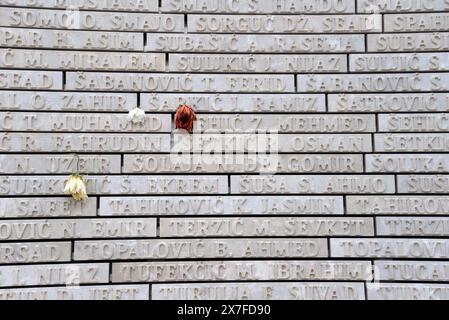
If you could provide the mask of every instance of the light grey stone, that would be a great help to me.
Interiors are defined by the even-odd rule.
[[[217,35],[205,34],[195,34],[195,36],[187,34],[162,34],[146,33],[147,43],[144,51],[167,52],[181,52],[185,53],[189,52],[238,53],[330,53],[363,52],[365,43],[364,35],[329,35],[325,34],[319,35],[282,35],[282,37],[275,35],[229,35],[221,34]]]
[[[0,287],[23,286],[58,285],[62,284],[71,285],[94,283],[101,283],[108,282],[109,274],[109,265],[105,263],[103,264],[62,264],[42,265],[8,266],[0,267]]]
[[[404,173],[445,173],[449,171],[449,154],[370,154],[366,156],[366,172]]]
[[[395,189],[394,176],[390,175],[315,175],[308,176],[294,175],[248,176],[250,175],[233,175],[231,178],[231,193],[252,194],[264,193],[273,194],[285,194],[289,193],[308,194],[346,194],[369,193],[394,193]]]
[[[129,33],[84,31],[68,30],[33,29],[17,28],[8,28],[2,27],[0,30],[0,47],[15,48],[65,49],[76,50],[100,50],[123,51],[142,51],[144,43],[144,35],[141,33]]]
[[[449,9],[449,3],[445,0],[420,0],[416,1],[412,0],[357,0],[357,12],[369,13],[392,12],[402,12],[406,13],[413,12],[418,12],[425,11],[423,12],[436,11],[443,11]]]
[[[0,264],[32,263],[49,262],[67,262],[71,260],[71,242],[35,242],[29,243],[25,242],[15,243],[4,243],[0,243]]]
[[[84,201],[79,202],[69,198],[0,198],[0,218],[23,218],[72,217],[85,217],[96,216],[96,210],[97,198],[91,197]]]
[[[342,215],[344,211],[343,206],[343,198],[336,196],[322,196],[318,197],[308,196],[265,196],[261,197],[255,196],[251,197],[225,196],[216,197],[212,196],[204,197],[156,197],[101,197],[100,201],[99,216],[151,216],[155,215],[162,216],[189,216],[228,215],[301,215]]]
[[[165,55],[160,53],[147,53],[103,52],[71,51],[38,50],[0,49],[0,68],[46,69],[67,70],[74,70],[78,71],[85,70],[112,71],[165,71]]]
[[[410,281],[433,282],[437,281],[446,282],[449,280],[449,262],[413,261],[376,261],[374,266],[378,268],[377,280],[394,281]]]
[[[418,259],[447,259],[449,256],[449,240],[445,239],[408,239],[386,238],[377,239],[357,238],[330,238],[330,249],[331,257],[362,258],[395,258]]]
[[[449,191],[449,175],[398,175],[397,178],[398,188],[398,192],[401,193],[422,194],[427,193],[433,194],[434,193],[438,194],[439,193],[447,194]]]
[[[377,235],[382,236],[399,236],[420,237],[449,236],[449,219],[440,217],[376,217],[376,227]]]
[[[427,13],[409,14],[405,15],[401,14],[388,14],[384,15],[384,32],[412,32],[421,31],[425,32],[436,31],[447,31],[449,28],[449,13],[434,12],[436,13]]]
[[[92,241],[75,241],[74,260],[125,260],[148,259],[172,259],[241,258],[267,258],[324,257],[328,257],[327,243],[326,239],[303,239],[299,238],[289,239],[206,239],[202,240],[192,239],[180,239],[176,240],[170,239],[138,240]]]
[[[400,94],[396,93],[392,94],[384,94],[380,93],[378,94],[330,94],[328,98],[329,100],[329,111],[334,112],[412,112],[449,111],[449,95],[446,93],[442,93],[420,94],[414,93]]]
[[[67,112],[71,111],[114,112],[128,112],[137,106],[137,94],[113,93],[97,93],[57,92],[48,92],[36,91],[32,92],[26,91],[0,91],[0,111],[62,111]]]
[[[106,286],[102,286],[76,286],[54,287],[27,288],[13,289],[4,289],[0,290],[0,300],[37,300],[41,301],[46,300],[131,300],[149,300],[149,285],[110,285]]]
[[[102,91],[126,91],[149,92],[246,92],[294,92],[295,88],[293,75],[270,75],[210,74],[170,74],[126,73],[119,73],[67,72],[67,80],[66,89],[70,90],[91,91],[99,90]]]
[[[170,54],[169,63],[169,70],[175,72],[206,72],[229,73],[233,72],[252,73],[282,73],[299,72],[303,73],[310,72],[318,73],[335,72],[346,72],[348,68],[348,64],[346,55],[253,55],[227,55],[205,54]]]
[[[156,237],[156,219],[146,218],[141,218],[135,219],[130,218],[126,219],[62,219],[40,220],[0,220],[0,240],[39,240],[62,239],[95,238],[137,238]]]
[[[367,283],[367,296],[368,300],[449,300],[449,285],[445,284],[437,284],[409,283],[411,284],[403,283]]]
[[[408,52],[433,51],[445,51],[449,50],[449,32],[435,32],[431,33],[408,33],[400,34],[396,33],[386,34],[367,34],[367,41],[368,51],[389,52],[401,52],[399,51]]]
[[[62,72],[52,71],[53,72],[48,71],[44,73],[37,71],[4,70],[0,70],[0,89],[15,89],[38,90],[62,90],[62,81],[63,76]]]
[[[325,96],[321,94],[307,94],[303,95],[295,94],[284,94],[280,95],[270,94],[253,94],[249,95],[243,94],[185,94],[155,93],[151,94],[145,93],[140,94],[142,108],[151,112],[175,112],[178,106],[184,104],[192,106],[199,112],[224,112],[228,113],[239,112],[278,112],[282,113],[299,112],[324,112],[326,108]],[[0,109],[1,107],[1,91],[0,93]]]
[[[0,133],[0,152],[26,152],[30,153],[39,152],[59,153],[76,152],[97,152],[101,153],[114,152],[170,152],[170,134],[122,134],[112,133],[108,134],[102,133]]]
[[[362,15],[278,15],[272,16],[266,15],[262,16],[252,15],[200,15],[190,14],[188,17],[188,32],[211,33],[294,33],[357,33],[382,32],[382,15],[378,14]]]
[[[193,237],[197,238],[210,237],[262,237],[305,236],[309,237],[326,236],[374,236],[374,224],[372,218],[296,218],[292,217],[288,218],[221,218],[166,218],[160,219],[160,237]]]
[[[52,174],[65,173],[69,174],[74,172],[98,174],[121,173],[121,159],[120,155],[81,155],[78,162],[77,158],[72,155],[56,155],[52,154],[40,155],[19,155],[0,155],[0,169],[3,174]]]
[[[380,114],[378,117],[379,127],[379,131],[394,132],[445,132],[449,131],[449,113],[436,113],[404,114],[395,114],[392,113],[388,114]]]
[[[112,263],[112,282],[127,283],[140,282],[176,282],[195,281],[199,282],[210,281],[259,281],[314,280],[340,280],[347,281],[366,280],[372,280],[371,265],[368,261],[342,261],[324,260],[302,261],[280,260],[259,260],[253,261],[241,260],[239,261],[212,261],[164,262]]]
[[[398,134],[374,134],[375,151],[380,152],[444,152],[449,151],[449,134],[445,133],[402,133]]]
[[[275,283],[265,282],[263,283],[231,283],[217,284],[213,283],[197,284],[156,284],[152,286],[152,296],[153,300],[256,300],[365,300],[364,283],[330,283],[319,282],[311,283]]]
[[[347,214],[362,215],[449,215],[449,197],[445,196],[346,196],[347,206]]]

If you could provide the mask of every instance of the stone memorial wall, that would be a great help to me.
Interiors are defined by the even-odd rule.
[[[449,299],[449,0],[0,0],[0,299],[264,299]],[[63,193],[66,178],[77,170],[85,176],[89,199],[79,203]],[[196,109],[198,116],[192,135],[174,129],[174,111],[184,102]],[[128,112],[139,105],[147,113],[143,124],[128,123]]]

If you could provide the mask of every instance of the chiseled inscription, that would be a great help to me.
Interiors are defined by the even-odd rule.
[[[121,33],[115,32],[101,32],[66,30],[62,30],[11,28],[2,27],[0,30],[0,47],[15,48],[36,48],[82,50],[99,50],[122,51],[142,51],[144,35],[141,33],[135,33],[125,32]]]
[[[361,214],[376,215],[449,215],[449,197],[445,196],[349,196],[346,198],[347,202],[347,214],[352,214],[359,215]]]
[[[96,216],[96,210],[97,198],[91,197],[84,201],[79,202],[69,198],[0,198],[0,218],[27,218],[50,217],[81,217]]]
[[[158,91],[163,92],[167,91],[176,92],[287,92],[295,92],[293,75],[268,75],[210,74],[175,74],[119,73],[67,72],[67,90],[95,91],[97,90],[106,91],[126,91],[151,92]]]
[[[446,239],[400,239],[390,238],[372,239],[342,238],[330,238],[330,245],[331,257],[372,258],[397,258],[420,259],[447,259],[449,256],[449,241]]]
[[[398,192],[403,193],[421,194],[428,193],[440,193],[447,194],[449,191],[449,175],[397,175],[398,187]]]
[[[170,32],[184,32],[184,19],[183,15],[170,14],[172,15],[158,14],[135,13],[125,12],[127,13],[100,11],[53,10],[22,8],[3,8],[0,12],[0,25],[10,27],[42,28],[65,29],[122,31]]]
[[[275,15],[200,15],[190,14],[188,17],[188,32],[215,33],[316,33],[357,33],[382,32],[382,15],[377,14],[363,15]]]
[[[69,285],[64,287],[50,287],[32,288],[10,289],[4,289],[0,290],[0,300],[37,300],[41,301],[50,300],[124,300],[149,300],[149,285],[121,285],[99,286],[85,286]]]
[[[149,282],[212,281],[226,281],[289,280],[372,280],[371,263],[364,261],[337,261],[327,260],[305,261],[248,261],[236,261],[160,262],[112,263],[112,282],[128,283],[139,282]]]
[[[242,72],[246,73],[273,72],[300,72],[304,73],[309,72],[319,73],[324,72],[346,72],[348,68],[346,55],[249,55],[227,55],[205,54],[170,54],[169,70],[176,72]]]
[[[437,13],[404,14],[386,14],[384,17],[384,24],[385,32],[406,32],[427,31],[425,32],[434,31],[447,31],[449,28],[449,13],[441,13],[437,12]]]
[[[211,196],[206,197],[197,196],[193,197],[101,197],[99,213],[100,216],[152,216],[156,215],[167,216],[181,216],[185,215],[189,216],[228,215],[343,215],[343,198],[336,196],[324,196],[320,197],[306,196],[268,196],[260,197],[256,196],[252,197],[224,196],[217,197]]]
[[[383,114],[379,115],[379,131],[394,132],[445,132],[449,131],[449,113],[406,114],[393,114]]]
[[[443,11],[449,9],[449,2],[446,0],[357,0],[357,12],[371,13],[376,12],[402,12],[406,13],[411,12],[418,12],[422,11],[426,12],[431,11]]]
[[[185,94],[181,93],[177,94],[157,93],[140,93],[141,108],[154,112],[175,112],[179,105],[187,104],[194,107],[196,111],[203,112],[264,112],[268,113],[273,112],[280,112],[284,113],[297,112],[324,112],[326,109],[325,96],[321,94],[284,94],[280,95],[268,94],[253,94],[249,95],[243,94]],[[0,109],[1,107],[1,92],[0,93]]]
[[[374,134],[375,150],[379,152],[444,152],[449,151],[449,134],[445,133],[403,133],[399,134]]]
[[[399,236],[420,237],[431,236],[429,237],[438,236],[449,236],[449,219],[438,217],[409,217],[405,218],[401,217],[376,217],[377,234],[381,236]]]
[[[296,238],[294,239],[206,239],[202,240],[192,239],[166,240],[162,239],[146,240],[117,240],[113,242],[109,241],[79,241],[75,242],[75,247],[74,260],[124,260],[147,259],[171,259],[214,258],[259,258],[314,257],[328,257],[327,242],[325,239],[304,239]]]
[[[323,75],[319,74],[315,75],[297,75],[298,88],[298,92],[391,92],[424,91],[445,91],[449,89],[449,73],[427,73],[405,74],[398,74],[391,73],[387,74],[361,74]]]
[[[403,283],[367,283],[367,292],[368,300],[449,300],[449,285],[445,284],[420,284],[415,283],[411,284]]]
[[[295,236],[374,236],[374,226],[372,218],[292,218],[199,218],[177,219],[164,218],[160,220],[160,237],[212,237],[216,236],[225,237],[272,237]]]
[[[147,237],[156,237],[156,220],[148,218],[130,219],[73,219],[29,220],[0,220],[0,240],[26,240],[87,238],[119,238],[134,237],[138,238]]]
[[[0,243],[0,263],[3,264],[31,263],[46,262],[62,262],[71,260],[71,242],[36,242],[30,243],[22,242],[20,243]]]
[[[127,112],[137,106],[137,94],[115,93],[93,93],[61,92],[46,92],[36,91],[32,92],[16,91],[0,91],[0,111],[75,111],[112,112]]]
[[[335,283],[328,282],[304,283],[265,283],[232,283],[218,284],[214,283],[194,284],[156,284],[152,286],[152,296],[153,300],[365,300],[364,283],[347,283],[343,282]]]
[[[416,173],[427,173],[438,172],[445,173],[449,171],[449,155],[445,154],[370,154],[366,156],[366,172],[370,172],[405,173],[411,172]]]
[[[394,193],[395,189],[394,176],[388,175],[377,176],[373,175],[313,175],[309,176],[287,175],[275,175],[259,176],[235,175],[231,177],[231,192],[244,194],[271,193],[281,194],[286,193],[329,194],[336,194],[381,193]]]
[[[34,286],[57,285],[61,284],[72,285],[87,283],[101,283],[108,282],[109,274],[109,265],[105,263],[106,264],[66,264],[44,265],[22,266],[6,266],[0,267],[0,287],[21,286]]]
[[[435,32],[431,33],[407,33],[399,34],[401,33],[389,34],[368,34],[367,39],[368,51],[389,52],[409,52],[432,51],[445,51],[449,50],[449,32]]]
[[[379,270],[378,280],[397,281],[423,281],[421,282],[436,281],[447,282],[449,279],[449,266],[448,262],[433,262],[428,261],[424,262],[416,261],[376,261],[375,265]]]
[[[195,34],[194,36],[187,34],[162,34],[146,33],[147,43],[144,51],[169,52],[203,52],[248,53],[305,53],[309,52],[314,53],[330,53],[363,52],[365,41],[363,35],[329,35],[325,34],[319,35],[282,35],[282,37],[273,35],[231,35],[221,34],[217,35],[207,34]]]
[[[35,50],[0,49],[0,68],[46,69],[67,70],[77,70],[124,71],[165,71],[165,55],[160,53],[150,53],[98,52],[72,51]]]
[[[414,93],[401,94],[397,93],[391,94],[380,94],[329,94],[329,111],[332,112],[413,112],[442,111],[449,111],[449,95],[445,93],[420,94]]]
[[[4,174],[47,174],[70,173],[74,172],[98,174],[121,173],[121,159],[120,155],[82,155],[78,157],[68,155],[59,155],[47,154],[45,155],[0,155],[0,171]]]
[[[7,70],[0,70],[0,90],[9,89],[46,90],[62,90],[62,80],[63,76],[62,72],[52,71],[47,71],[44,73],[40,71],[29,71]]]

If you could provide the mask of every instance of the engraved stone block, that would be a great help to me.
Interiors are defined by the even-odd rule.
[[[294,79],[292,75],[249,75],[229,74],[225,75],[221,74],[197,74],[191,75],[187,74],[157,74],[135,73],[117,73],[67,72],[67,83],[66,85],[68,90],[92,91],[96,90],[103,91],[114,91],[171,92],[261,92],[294,92]]]
[[[376,261],[375,266],[379,269],[378,280],[395,281],[411,281],[432,282],[436,281],[443,282],[447,282],[449,279],[449,274],[448,272],[449,266],[448,262],[414,261]]]
[[[120,155],[85,155],[79,156],[79,161],[73,156],[45,154],[47,155],[0,155],[0,171],[4,174],[52,174],[65,173],[69,174],[75,172],[97,174],[121,173],[121,159]],[[0,113],[0,119],[3,117]]]
[[[368,300],[449,300],[449,285],[445,284],[420,284],[412,283],[414,284],[400,283],[367,283],[367,294]]]
[[[63,262],[71,260],[71,242],[34,242],[30,243],[22,242],[20,243],[0,243],[0,263],[3,264],[31,263],[48,262]]]
[[[449,50],[449,32],[436,32],[432,33],[406,33],[402,34],[398,33],[394,34],[368,34],[367,39],[368,51],[389,52],[402,52],[437,51],[445,51]]]
[[[406,173],[410,172],[415,173],[427,173],[438,172],[445,173],[449,172],[449,155],[445,154],[371,154],[366,156],[366,172]]]
[[[449,131],[449,113],[431,113],[426,114],[383,114],[379,115],[379,131],[396,132],[445,132]]]
[[[52,71],[51,73],[50,71],[43,73],[39,71],[30,71],[8,70],[0,70],[0,89],[15,89],[38,90],[62,90],[62,80],[63,76],[62,72]]]
[[[188,32],[213,33],[319,33],[357,33],[382,32],[382,15],[378,14],[362,15],[277,15],[273,16],[259,15],[200,15],[190,14],[188,17]]]
[[[106,264],[62,264],[18,266],[6,266],[0,267],[0,287],[23,286],[58,285],[62,284],[71,285],[108,282],[109,276],[109,265],[105,263]]]
[[[178,218],[174,219],[164,218],[160,220],[160,237],[193,237],[197,238],[208,237],[272,237],[295,236],[306,236],[310,237],[325,236],[374,236],[374,225],[372,218],[295,218],[290,218],[194,218],[182,219]]]
[[[151,53],[97,52],[71,51],[34,50],[0,49],[0,68],[44,69],[67,70],[72,70],[77,71],[81,70],[118,71],[165,71],[165,55],[158,53]]]
[[[97,93],[57,92],[43,92],[37,91],[33,92],[15,91],[0,91],[0,110],[5,111],[62,111],[66,112],[70,111],[115,112],[127,112],[137,106],[137,94],[113,93]]]
[[[243,197],[233,196],[215,197],[211,196],[205,197],[101,197],[99,213],[100,216],[150,216],[157,215],[166,216],[197,215],[201,216],[216,215],[343,215],[343,197],[333,196],[324,196],[320,197],[306,196],[271,196],[257,197],[259,196]]]
[[[365,280],[372,280],[371,265],[368,261],[341,261],[323,260],[309,261],[273,260],[255,261],[242,260],[238,261],[218,261],[164,262],[112,263],[112,282],[126,283],[139,282],[174,282],[195,281],[199,282],[210,281],[264,281],[269,280],[273,281],[300,280],[344,280],[348,281]]]
[[[184,104],[194,106],[195,110],[201,112],[224,112],[228,113],[237,112],[277,112],[281,113],[300,112],[305,112],[309,113],[318,112],[324,112],[326,109],[325,96],[321,94],[307,94],[303,95],[295,94],[284,94],[280,95],[268,94],[253,94],[249,95],[243,94],[172,94],[166,93],[152,94],[142,93],[140,95],[142,108],[151,112],[175,112],[178,106]],[[0,109],[1,107],[1,91],[0,93]]]
[[[447,194],[449,191],[449,175],[397,175],[398,187],[398,192],[403,193],[421,194],[428,193],[440,193]]]
[[[304,239],[296,238],[294,239],[206,239],[202,240],[190,239],[171,240],[167,239],[139,240],[91,241],[75,241],[75,247],[74,260],[124,260],[147,259],[165,259],[222,258],[267,258],[324,257],[328,257],[327,243],[326,239]]]
[[[271,35],[246,35],[242,34],[238,35],[231,35],[221,34],[217,35],[205,34],[195,34],[194,36],[187,34],[161,34],[147,33],[147,44],[144,51],[167,52],[203,52],[207,53],[211,52],[216,53],[222,52],[229,53],[306,53],[329,53],[364,52],[364,47],[365,41],[363,35],[328,35],[324,34],[318,35],[282,35],[282,37]]]
[[[133,219],[128,219],[74,219],[30,220],[0,220],[0,240],[29,240],[91,238],[129,238],[133,237],[137,238],[156,237],[156,219],[145,218]]]
[[[291,193],[322,194],[340,194],[345,193],[349,194],[366,193],[395,193],[394,176],[388,175],[377,176],[371,175],[313,175],[309,176],[289,175],[257,176],[241,175],[242,176],[235,175],[231,177],[231,193],[252,194],[258,193],[279,194]]]
[[[95,216],[97,199],[92,197],[91,197],[82,202],[79,202],[69,198],[0,198],[0,218],[27,218],[50,217],[80,217]]]
[[[447,259],[449,256],[449,240],[445,239],[396,239],[392,238],[372,239],[340,238],[330,238],[330,245],[331,257],[372,258],[396,258],[419,259]]]
[[[386,14],[384,17],[384,32],[406,32],[427,31],[425,32],[434,31],[447,31],[449,28],[449,13],[438,13],[430,13],[408,14],[407,15],[401,14]]]
[[[365,300],[364,283],[322,283],[318,282],[314,283],[265,283],[232,283],[216,284],[212,283],[198,284],[156,284],[152,286],[152,296],[153,300]]]
[[[449,236],[449,219],[445,217],[444,218],[438,217],[409,217],[405,218],[401,217],[376,217],[376,233],[380,236],[398,236],[419,237],[423,237],[427,236],[431,237],[438,236]]]
[[[445,0],[435,0],[427,1],[399,0],[357,0],[357,12],[369,13],[390,12],[402,12],[406,13],[411,12],[418,12],[425,11],[423,12],[436,11],[443,11],[449,9],[449,3]]]
[[[449,134],[445,133],[404,133],[400,134],[374,134],[375,147],[375,151],[382,152],[444,152],[449,151]]]

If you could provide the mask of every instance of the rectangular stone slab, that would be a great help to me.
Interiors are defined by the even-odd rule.
[[[405,173],[445,173],[449,171],[449,155],[445,154],[371,154],[365,156],[366,164],[366,172]]]
[[[71,260],[71,242],[22,242],[20,243],[0,243],[0,264],[7,264],[30,263],[55,262],[67,262]]]
[[[363,13],[382,12],[402,12],[406,13],[413,12],[418,12],[422,11],[426,12],[433,11],[443,11],[449,9],[449,3],[444,1],[439,0],[435,1],[413,1],[391,0],[386,1],[368,0],[357,0],[357,12]]]
[[[295,282],[283,283],[265,282],[263,283],[230,283],[216,284],[212,283],[196,284],[156,284],[152,286],[152,296],[153,300],[365,300],[364,283],[346,283],[342,282],[336,283],[325,283],[321,282],[309,283],[293,283]]]
[[[305,175],[279,175],[265,176],[233,175],[231,178],[231,193],[236,194],[256,194],[260,193],[275,194],[293,193],[304,194],[331,194],[384,193],[394,193],[395,189],[394,176],[390,175],[313,175],[309,176]]]
[[[316,73],[337,72],[346,72],[348,68],[348,64],[346,55],[249,55],[224,55],[218,56],[215,54],[170,54],[169,65],[169,71],[178,72],[206,72],[229,73],[233,72],[246,73],[300,73],[312,72]]]
[[[387,94],[377,93],[379,94],[330,94],[328,98],[329,100],[329,112],[376,112],[431,112],[438,111],[440,112],[449,111],[449,94],[445,93],[419,94],[415,93],[399,94],[401,93]]]
[[[449,266],[448,262],[426,261],[376,261],[375,266],[379,269],[378,280],[393,281],[406,281],[437,282],[447,282],[449,278],[448,270]]]
[[[376,231],[379,236],[427,237],[447,237],[449,234],[449,220],[445,217],[393,217],[376,217]]]
[[[287,172],[291,173],[332,172],[342,173],[357,172],[363,172],[363,155],[280,155],[276,154],[270,155],[249,154],[251,155],[238,154],[213,155],[205,154],[184,154],[156,155],[138,154],[136,155],[125,155],[123,161],[123,173],[129,173],[133,174],[140,173],[270,173]]]
[[[398,133],[394,134],[374,134],[375,152],[388,152],[392,153],[397,152],[444,152],[449,151],[449,133],[443,133]]]
[[[236,15],[202,15],[188,14],[188,32],[193,33],[277,33],[285,34],[292,33],[359,33],[382,32],[382,15],[378,14],[362,15],[286,15],[264,16]]]
[[[420,13],[403,15],[399,14],[388,14],[384,15],[384,32],[414,32],[418,31],[422,32],[441,31],[447,31],[449,27],[449,13],[439,13]]]
[[[53,113],[41,112],[37,113],[19,112],[0,112],[0,130],[9,132],[20,131],[29,131],[74,132],[78,133],[93,132],[107,132],[111,133],[130,132],[143,132],[147,133],[162,132],[171,132],[172,128],[172,122],[171,115],[167,114],[146,114],[143,123],[133,123],[128,120],[128,114],[104,114],[82,113]]]
[[[445,284],[439,284],[395,283],[367,283],[367,294],[368,300],[449,300],[449,285]]]
[[[382,114],[378,116],[379,126],[379,131],[392,132],[445,132],[449,131],[449,113],[430,113],[408,114],[397,114],[391,113],[389,114]]]
[[[160,237],[193,237],[197,238],[208,237],[262,237],[305,236],[309,237],[326,236],[374,236],[374,224],[372,218],[296,218],[292,217],[288,218],[221,218],[164,218],[160,219]]]
[[[156,237],[157,224],[156,219],[146,218],[130,218],[126,219],[62,219],[40,220],[0,220],[0,228],[2,232],[0,235],[0,240],[4,241],[17,240],[39,240],[62,239],[97,238],[137,238]]]
[[[330,238],[330,247],[331,257],[359,258],[395,258],[418,259],[447,259],[449,256],[449,239],[409,239],[387,238],[374,239],[364,238]]]
[[[218,197],[212,196],[203,197],[199,196],[191,197],[181,197],[101,197],[100,201],[99,216],[153,216],[157,215],[164,216],[185,216],[232,215],[306,215],[342,215],[344,211],[343,206],[343,197],[335,196],[322,196],[318,197],[308,196],[244,196],[240,197],[236,196],[222,196]]]
[[[101,283],[108,282],[109,276],[109,265],[105,263],[106,264],[64,264],[17,266],[6,266],[0,267],[0,275],[2,275],[0,282],[0,287],[22,286],[57,285],[63,284],[70,285],[93,283]]]
[[[162,93],[142,93],[140,95],[141,107],[151,112],[175,112],[179,105],[185,104],[194,106],[196,111],[201,112],[224,112],[228,113],[239,112],[255,112],[276,113],[305,112],[309,113],[318,112],[324,112],[326,109],[325,95],[319,94],[284,94],[280,95],[270,94],[188,94],[179,93],[179,94]],[[1,107],[1,91],[0,93],[0,109]]]
[[[360,214],[379,215],[449,215],[449,197],[445,196],[425,196],[414,195],[410,196],[346,196],[347,208],[346,214],[362,215]]]
[[[0,198],[0,218],[28,218],[51,217],[81,217],[96,216],[96,210],[97,198],[91,197],[82,202],[75,201],[74,199],[68,198]]]
[[[289,260],[241,260],[237,261],[199,261],[177,262],[162,262],[112,263],[112,282],[127,283],[140,282],[175,282],[196,281],[200,282],[209,281],[251,281],[258,280],[262,281],[271,280],[285,281],[312,280],[341,280],[345,281],[372,280],[371,265],[368,261],[346,261],[324,260],[295,261]]]
[[[433,51],[445,51],[449,50],[449,32],[434,32],[430,33],[405,33],[401,34],[397,33],[391,34],[368,34],[367,39],[368,51],[373,52],[401,52],[399,51],[408,52]]]
[[[27,288],[13,289],[4,289],[0,290],[0,300],[68,300],[143,300],[149,300],[149,285],[110,285],[106,286],[102,286],[76,286],[54,287]]]
[[[10,28],[2,27],[0,30],[0,47],[12,48],[57,49],[86,50],[130,51],[143,51],[144,42],[144,36],[142,33],[120,32],[112,32],[65,30],[35,29],[17,28]]]
[[[63,173],[70,174],[78,170],[81,173],[101,174],[116,173],[121,173],[121,159],[120,155],[81,155],[78,160],[72,155],[57,155],[53,154],[29,155],[17,155],[0,155],[0,169],[3,174],[54,174]]]
[[[79,112],[83,111],[104,112],[128,112],[137,106],[137,94],[111,93],[97,93],[57,92],[46,92],[36,91],[32,92],[24,91],[0,91],[0,111],[60,111],[65,112],[72,111]]]
[[[286,239],[262,239],[204,239],[200,240],[192,239],[180,239],[176,240],[166,239],[140,240],[92,241],[75,241],[74,260],[90,260],[94,261],[103,260],[169,259],[195,259],[218,258],[222,259],[233,258],[275,258],[316,257],[328,257],[327,243],[326,239],[315,238],[305,239],[298,238]]]
[[[184,20],[183,15],[148,14],[143,13],[95,11],[59,10],[53,10],[22,8],[3,8],[0,12],[0,26],[13,27],[23,27],[42,28],[86,30],[125,31],[164,32],[184,32]]]
[[[44,73],[40,71],[32,71],[10,70],[0,70],[0,90],[9,89],[15,89],[38,90],[63,90],[63,85],[62,81],[63,79],[63,73],[55,71],[48,71]]]
[[[158,53],[129,53],[119,52],[115,53],[111,52],[62,51],[46,50],[30,50],[8,49],[0,49],[0,67],[9,69],[12,68],[56,70],[69,70],[76,71],[87,70],[110,71],[165,71],[165,55]]]
[[[215,35],[205,34],[195,34],[195,36],[184,34],[162,34],[146,33],[147,41],[144,51],[161,52],[180,52],[185,53],[190,52],[223,53],[246,53],[250,52],[255,53],[329,53],[364,52],[365,41],[363,35],[353,35],[349,34],[337,35],[283,35],[280,37],[276,35],[264,35],[260,34],[250,35],[241,34],[237,36],[224,34]]]
[[[449,191],[449,175],[397,175],[398,192],[402,193],[421,194],[429,193],[432,194],[447,194]]]
[[[96,91],[161,92],[271,92],[294,92],[295,90],[293,75],[265,75],[217,74],[192,74],[194,75],[179,74],[117,73],[67,72],[67,77],[66,90],[92,91]]]
[[[228,194],[228,185],[227,176],[222,176],[218,175],[210,176],[203,175],[197,176],[170,176],[140,175],[138,176],[84,176],[87,192],[89,196],[96,195],[114,195],[127,194],[131,195],[154,194]],[[0,195],[4,196],[13,195],[29,196],[34,195],[62,195],[67,177],[65,176],[4,176],[1,182]]]

